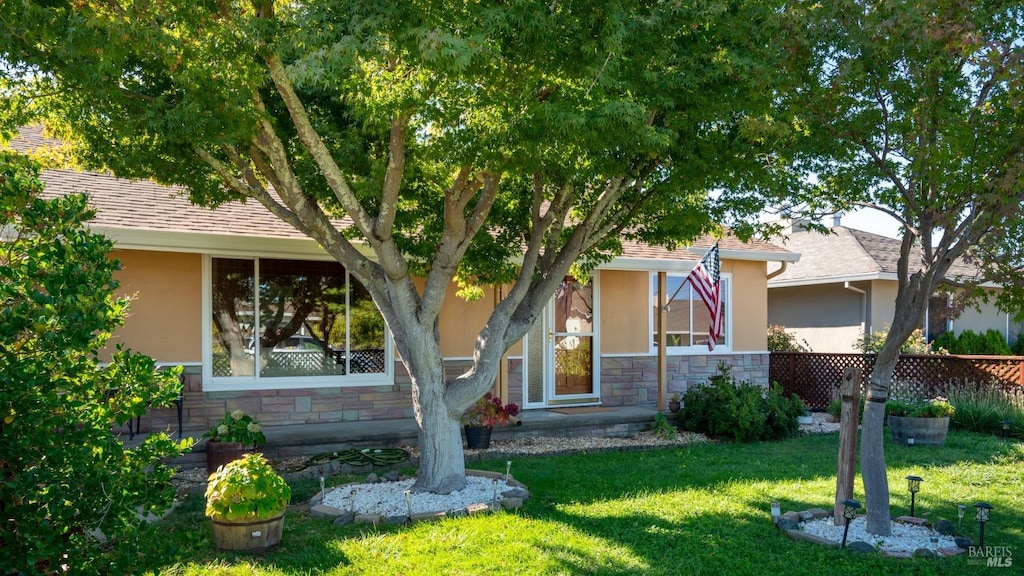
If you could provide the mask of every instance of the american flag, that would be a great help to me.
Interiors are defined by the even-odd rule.
[[[719,250],[717,243],[705,254],[690,274],[687,279],[706,306],[710,314],[710,319],[708,349],[713,350],[717,340],[721,336],[723,316],[721,310],[720,267]]]

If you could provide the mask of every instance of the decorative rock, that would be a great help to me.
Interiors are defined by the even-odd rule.
[[[951,536],[955,534],[956,529],[953,523],[948,520],[943,519],[938,521],[933,524],[932,529],[941,534],[947,536]]]
[[[791,520],[796,522],[800,522],[800,514],[794,511],[787,511],[780,516],[780,520],[782,519]]]
[[[334,521],[334,524],[338,526],[343,526],[351,523],[355,520],[356,514],[350,511],[346,511],[337,516]]]
[[[928,521],[922,518],[910,516],[900,516],[895,519],[896,522],[898,522],[920,526],[928,526]]]
[[[832,515],[832,511],[819,508],[812,508],[806,511],[811,514],[811,519],[820,519],[829,517]]]
[[[442,511],[438,512],[427,512],[414,514],[410,519],[415,522],[422,521],[427,521],[438,520],[446,518],[449,515],[445,512]]]
[[[973,541],[969,538],[957,536],[954,539],[958,548],[965,550],[973,547]]]
[[[523,488],[516,487],[505,491],[501,493],[501,496],[508,498],[517,498],[523,500],[529,498],[529,491]]]
[[[370,523],[375,525],[379,524],[382,520],[382,516],[375,514],[357,514],[354,519],[354,522],[359,523]]]
[[[316,517],[335,518],[343,514],[345,512],[336,508],[317,504],[310,507],[310,514]]]
[[[913,557],[926,558],[934,557],[935,553],[931,550],[926,548],[918,548],[913,553]]]
[[[371,473],[367,475],[366,479],[366,483],[370,484],[379,482],[379,478],[377,474],[375,473]]]
[[[798,531],[800,523],[796,520],[789,518],[780,517],[776,525],[779,529],[787,531]]]
[[[855,553],[861,554],[872,553],[876,552],[876,548],[869,543],[862,541],[856,541],[847,544],[847,549]]]
[[[502,501],[502,506],[506,509],[518,509],[522,507],[523,503],[523,498],[504,498]]]
[[[813,514],[809,511],[801,511],[803,512],[799,512],[799,517],[801,521],[808,521],[814,519],[814,518]]]
[[[400,478],[400,474],[396,471],[392,471],[384,474],[383,478],[388,481],[398,481]]]
[[[832,548],[839,548],[839,543],[811,534],[802,531],[797,529],[787,529],[783,532],[793,540],[801,541],[805,541]]]
[[[410,517],[406,515],[401,515],[397,516],[389,516],[384,519],[385,523],[395,525],[399,525],[408,523],[410,521]]]
[[[466,506],[465,510],[468,515],[472,515],[477,514],[488,511],[490,509],[488,505],[484,503],[474,503]]]
[[[944,557],[954,556],[960,554],[967,552],[965,549],[957,548],[939,548],[936,552],[939,556]]]

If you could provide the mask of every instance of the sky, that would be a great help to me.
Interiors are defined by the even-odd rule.
[[[848,227],[893,238],[897,238],[900,227],[896,220],[890,216],[876,210],[868,209],[858,209],[858,210],[844,214],[841,219],[841,225]],[[825,221],[826,224],[831,224],[831,219]]]

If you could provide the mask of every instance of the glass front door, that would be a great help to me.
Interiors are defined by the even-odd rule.
[[[584,284],[568,276],[563,280],[543,315],[535,324],[526,337],[526,356],[524,396],[523,403],[525,407],[540,407],[552,405],[579,403],[591,403],[597,400],[594,382],[594,363],[595,353],[593,290],[591,283]]]

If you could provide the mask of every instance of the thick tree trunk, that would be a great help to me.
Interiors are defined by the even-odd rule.
[[[878,382],[879,366],[876,365],[866,399],[862,425],[861,450],[861,469],[867,508],[867,531],[873,534],[885,536],[891,535],[891,523],[889,507],[889,493],[883,445],[884,435],[885,402],[887,397],[888,386]]]

